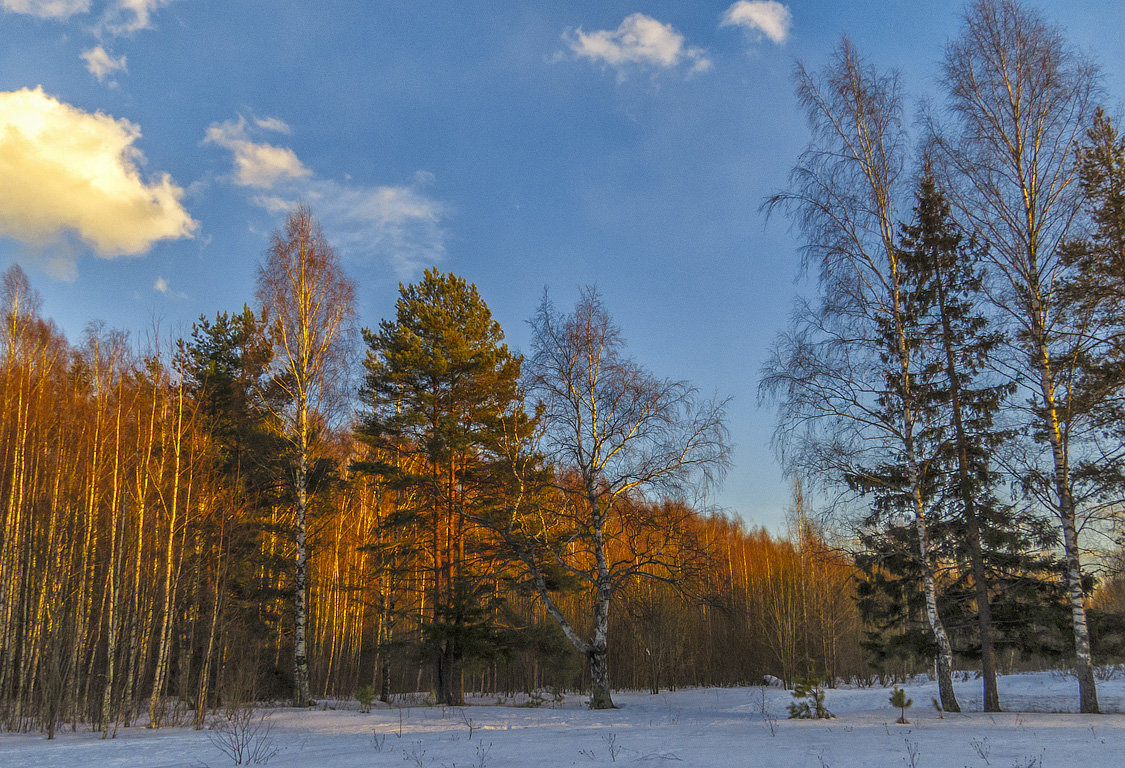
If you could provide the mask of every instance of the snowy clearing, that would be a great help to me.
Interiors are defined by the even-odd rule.
[[[505,768],[518,766],[665,765],[723,767],[788,766],[871,768],[878,766],[1005,768],[1098,768],[1125,764],[1125,714],[1086,716],[1061,712],[1077,708],[1076,680],[1055,672],[1000,677],[1001,700],[1009,711],[995,716],[979,712],[981,684],[976,679],[957,683],[957,695],[968,714],[938,716],[930,702],[937,694],[935,683],[915,683],[904,686],[915,705],[906,711],[911,725],[894,724],[899,712],[888,704],[890,690],[882,688],[828,690],[826,701],[836,720],[786,720],[789,693],[775,688],[692,689],[662,694],[616,693],[617,710],[590,712],[576,696],[555,707],[496,706],[496,699],[482,699],[465,708],[415,707],[380,708],[363,715],[354,702],[334,710],[275,709],[268,714],[273,766],[327,766],[334,768],[385,766]],[[0,734],[0,766],[26,768],[188,767],[233,765],[206,732],[177,727],[154,731],[130,727],[110,741],[91,733],[61,734],[52,742],[33,734]],[[1099,683],[1100,699],[1105,712],[1125,712],[1125,679]]]

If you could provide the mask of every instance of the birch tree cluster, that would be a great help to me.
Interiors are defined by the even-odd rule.
[[[870,634],[866,644],[876,659],[911,656],[934,664],[944,710],[960,711],[951,681],[954,665],[980,665],[986,711],[1001,709],[996,683],[998,656],[1072,666],[1082,712],[1098,712],[1091,619],[1100,621],[1102,647],[1110,654],[1121,628],[1096,605],[1093,588],[1103,552],[1110,551],[1123,489],[1118,404],[1125,383],[1117,357],[1120,334],[1122,139],[1099,102],[1104,97],[1096,66],[1036,11],[1015,0],[976,0],[965,9],[959,33],[946,47],[933,96],[913,122],[898,74],[874,66],[845,38],[822,69],[797,68],[797,97],[806,111],[812,139],[793,168],[790,184],[766,203],[788,214],[803,238],[807,264],[818,276],[818,296],[800,305],[764,371],[762,390],[779,405],[778,445],[789,467],[814,478],[857,543],[857,561],[866,575],[858,590]]]

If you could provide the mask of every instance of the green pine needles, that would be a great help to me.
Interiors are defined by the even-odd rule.
[[[819,677],[811,677],[795,678],[792,694],[794,701],[788,705],[789,719],[830,719],[836,716],[827,709],[824,702],[826,691]]]
[[[361,713],[370,713],[372,705],[376,697],[374,688],[369,685],[363,685],[356,689],[353,695],[359,704]]]
[[[906,709],[913,705],[913,701],[907,697],[905,690],[896,686],[894,687],[889,699],[891,705],[900,709],[900,716],[896,722],[899,724],[910,724],[905,715]]]

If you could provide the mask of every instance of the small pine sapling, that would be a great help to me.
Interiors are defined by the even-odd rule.
[[[907,698],[905,690],[896,686],[893,690],[889,700],[891,705],[900,709],[900,717],[896,722],[899,724],[910,724],[905,716],[905,712],[913,703],[912,699]]]
[[[795,701],[788,705],[789,719],[828,719],[836,717],[827,708],[824,703],[825,697],[825,690],[817,677],[807,677],[794,679],[794,688],[791,694]]]
[[[354,693],[355,698],[359,704],[361,713],[369,713],[371,710],[371,706],[375,698],[375,692],[372,686],[368,685],[363,685],[356,689]]]

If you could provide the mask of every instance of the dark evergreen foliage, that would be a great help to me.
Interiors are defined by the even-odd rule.
[[[293,461],[288,442],[281,438],[268,403],[277,397],[267,378],[272,352],[262,333],[262,323],[247,306],[240,314],[217,313],[213,321],[201,316],[179,353],[186,385],[196,405],[204,428],[211,438],[217,466],[231,490],[228,503],[235,506],[235,525],[219,534],[226,553],[224,610],[232,631],[243,639],[238,646],[250,652],[238,661],[240,678],[249,678],[254,694],[265,696],[287,696],[292,686],[290,665],[275,663],[279,652],[284,659],[292,641],[288,633],[279,634],[275,628],[291,624],[291,616],[278,613],[291,593],[293,562],[290,552],[263,545],[266,536],[276,535],[288,541],[293,538],[291,520],[273,513],[291,502],[291,484],[278,481],[289,473]],[[220,678],[213,688],[219,696],[230,685]]]
[[[960,656],[981,659],[983,645],[1054,657],[1061,649],[1059,617],[1064,618],[1058,560],[1050,553],[1057,537],[1045,521],[996,493],[1001,480],[991,458],[1014,434],[997,423],[997,415],[1014,388],[990,372],[989,361],[1003,340],[986,314],[983,292],[983,247],[957,225],[928,165],[919,180],[914,222],[902,227],[899,267],[905,316],[911,321],[905,331],[918,373],[911,382],[925,473],[922,485],[933,563],[942,580],[938,606]],[[927,655],[934,652],[923,623],[924,609],[916,584],[921,577],[908,531],[893,522],[909,513],[910,498],[897,489],[904,486],[902,467],[885,465],[852,477],[854,487],[871,495],[874,503],[862,537],[867,551],[857,560],[869,578],[860,588],[860,606],[874,627],[867,644],[880,662],[901,655]],[[994,672],[989,692],[995,696]],[[889,388],[898,380],[888,375]]]
[[[488,660],[501,651],[501,636],[495,624],[498,604],[492,542],[476,521],[488,515],[497,498],[491,491],[504,482],[496,476],[510,461],[504,445],[525,438],[534,425],[526,413],[518,384],[522,359],[503,344],[503,333],[474,286],[459,277],[427,270],[420,283],[401,286],[395,319],[382,321],[377,332],[363,331],[368,348],[364,394],[369,409],[357,434],[372,449],[367,461],[356,466],[383,479],[397,494],[396,524],[416,525],[428,539],[422,556],[433,583],[420,643],[433,661],[440,701],[447,704],[462,704],[460,669],[466,659]]]

